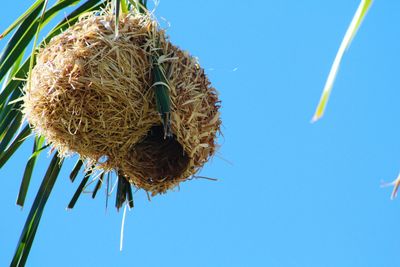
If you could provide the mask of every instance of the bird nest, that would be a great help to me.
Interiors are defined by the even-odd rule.
[[[220,106],[216,90],[212,86],[196,59],[172,44],[165,34],[148,14],[129,14],[121,15],[118,28],[120,33],[116,34],[114,16],[109,14],[89,14],[81,18],[79,22],[51,40],[37,55],[37,63],[31,73],[30,79],[25,88],[23,111],[28,121],[36,133],[45,137],[63,157],[77,152],[81,158],[100,169],[106,171],[116,170],[135,186],[155,194],[163,193],[188,179],[198,171],[216,151],[216,137],[221,123],[218,110]],[[154,65],[151,58],[157,53],[157,64],[162,65],[168,86],[170,104],[171,136],[166,136],[164,132],[165,126],[157,109],[152,71]]]

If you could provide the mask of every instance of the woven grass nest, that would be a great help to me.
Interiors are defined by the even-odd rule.
[[[216,151],[216,139],[221,123],[218,110],[220,106],[216,90],[212,87],[203,70],[192,56],[170,43],[164,31],[160,29],[149,14],[125,14],[120,17],[117,36],[114,27],[114,16],[110,14],[88,14],[80,19],[79,22],[51,40],[37,55],[37,63],[31,72],[30,81],[25,88],[23,111],[29,123],[36,133],[46,137],[47,141],[64,157],[75,153],[98,169],[106,171],[117,170],[132,184],[153,194],[163,193],[190,178],[201,168]],[[165,68],[165,76],[168,81],[171,110],[170,114],[172,136],[165,137],[163,122],[157,110],[152,75],[152,56],[156,50],[159,54],[158,61]]]

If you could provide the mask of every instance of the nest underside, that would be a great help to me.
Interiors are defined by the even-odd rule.
[[[75,153],[104,171],[119,170],[133,185],[155,194],[165,192],[197,172],[216,150],[216,135],[220,127],[218,95],[195,59],[169,42],[165,35],[148,15],[131,14],[121,17],[119,35],[115,37],[113,15],[97,15],[89,14],[62,34],[52,39],[38,54],[37,61],[25,90],[23,112],[36,133],[42,135],[64,156]],[[171,106],[171,121],[172,137],[164,138],[162,123],[156,107],[152,76],[152,57],[155,51],[159,51],[158,63],[162,65],[168,82]]]

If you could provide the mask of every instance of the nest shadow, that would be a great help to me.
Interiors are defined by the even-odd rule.
[[[189,157],[180,143],[176,140],[176,136],[174,135],[170,137],[165,137],[162,125],[152,126],[151,128],[143,139],[143,140],[134,145],[130,153],[131,163],[130,165],[136,169],[140,169],[143,174],[147,176],[146,179],[149,184],[175,180],[177,177],[181,177],[188,166],[190,161]]]

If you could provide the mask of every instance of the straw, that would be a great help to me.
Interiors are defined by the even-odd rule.
[[[221,122],[219,115],[220,102],[217,93],[194,57],[171,44],[164,31],[160,29],[149,14],[128,13],[120,15],[118,38],[115,38],[115,28],[114,16],[106,11],[102,14],[85,14],[78,23],[54,38],[38,53],[36,65],[32,71],[30,87],[25,89],[23,112],[36,133],[46,137],[47,141],[64,157],[78,153],[82,159],[105,171],[116,170],[135,186],[144,189],[153,195],[166,192],[189,178],[199,170],[215,152],[217,147],[216,141]],[[159,131],[162,124],[161,117],[158,113],[153,89],[154,83],[151,73],[154,50],[160,55],[158,62],[164,68],[170,91],[172,137],[166,137]]]

